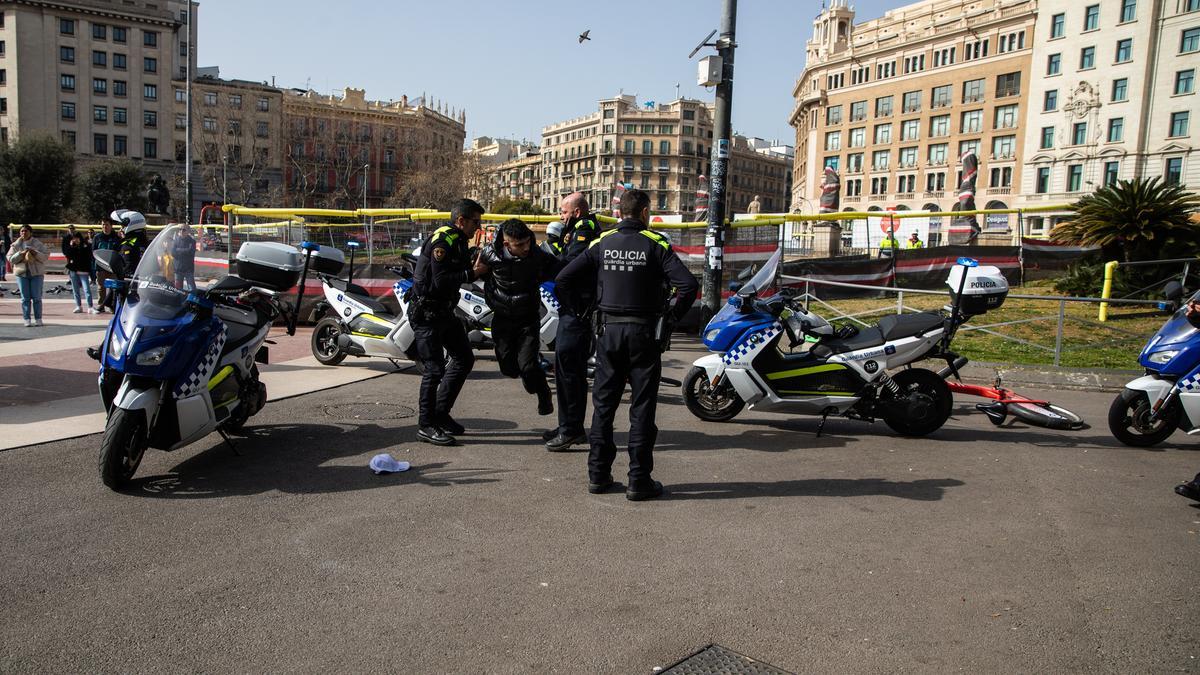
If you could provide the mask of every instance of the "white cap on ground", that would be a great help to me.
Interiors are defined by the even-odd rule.
[[[411,467],[409,462],[397,460],[388,453],[382,453],[374,456],[369,463],[370,468],[377,474],[400,472],[406,471]]]

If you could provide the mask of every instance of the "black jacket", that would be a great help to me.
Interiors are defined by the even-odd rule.
[[[564,264],[539,246],[531,246],[529,255],[523,259],[507,255],[502,242],[503,236],[498,233],[492,245],[484,247],[482,258],[491,270],[485,282],[485,297],[490,308],[496,313],[519,318],[538,317],[541,302],[540,283],[552,280]]]
[[[92,247],[88,242],[81,239],[79,245],[75,246],[68,244],[65,249],[65,255],[67,259],[66,268],[70,271],[87,273],[91,272],[93,259],[92,254]]]
[[[556,280],[559,299],[565,304],[572,303],[580,291],[594,289],[596,304],[604,314],[649,317],[661,315],[669,297],[669,289],[674,288],[677,300],[674,310],[676,319],[682,317],[695,301],[699,285],[694,276],[689,272],[665,238],[647,229],[640,221],[629,219],[620,222],[616,229],[605,232],[584,254],[576,258],[561,271]],[[572,307],[577,313],[586,308]]]
[[[473,264],[468,251],[466,236],[459,228],[447,225],[440,228],[434,232],[423,246],[414,271],[414,291],[417,298],[431,309],[450,310],[458,303],[461,284],[474,281]]]
[[[118,248],[119,254],[124,261],[125,273],[126,278],[132,278],[140,261],[148,246],[149,240],[144,230],[138,230],[123,237]]]
[[[174,258],[175,269],[176,273],[182,274],[193,273],[195,268],[195,253],[196,239],[192,236],[179,232],[172,243],[172,247],[171,252]]]

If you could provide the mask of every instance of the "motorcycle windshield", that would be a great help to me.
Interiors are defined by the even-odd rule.
[[[174,225],[164,229],[155,236],[142,257],[133,275],[140,303],[149,304],[141,310],[161,318],[173,317],[183,305],[188,293],[175,285],[176,255],[174,251],[176,240],[183,232],[184,226]]]
[[[739,289],[738,294],[744,296],[748,296],[754,294],[762,295],[764,291],[768,290],[774,283],[779,266],[782,254],[782,249],[777,249],[759,271],[745,284]]]

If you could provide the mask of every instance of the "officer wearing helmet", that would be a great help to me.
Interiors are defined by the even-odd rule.
[[[547,224],[546,231],[546,239],[541,245],[542,249],[556,257],[560,257],[563,251],[562,240],[563,224],[561,221]]]
[[[117,248],[119,254],[124,264],[126,276],[132,276],[148,246],[149,241],[146,232],[146,219],[140,212],[122,209],[117,209],[110,214],[110,218],[120,224],[122,231],[121,241]]]

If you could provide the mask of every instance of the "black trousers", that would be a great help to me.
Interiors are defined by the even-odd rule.
[[[419,397],[419,423],[421,427],[437,425],[444,416],[449,415],[468,375],[472,369],[475,358],[468,338],[462,323],[450,313],[413,324],[416,351],[423,368]]]
[[[545,374],[540,363],[540,322],[536,315],[529,317],[514,317],[497,313],[493,317],[491,325],[496,357],[502,374],[512,378],[520,377],[526,391],[531,394],[548,393],[549,389]]]
[[[661,356],[652,325],[608,323],[597,338],[597,364],[593,385],[593,415],[590,433],[589,478],[595,482],[610,475],[616,452],[613,436],[614,419],[627,382],[631,387],[630,428],[628,440],[629,466],[629,486],[635,488],[648,486],[654,466],[652,453],[657,434],[655,422],[658,389],[661,373]]]
[[[590,322],[573,315],[561,314],[559,320],[555,344],[555,369],[559,430],[566,435],[583,434],[587,400],[587,363],[592,353],[593,337]]]

